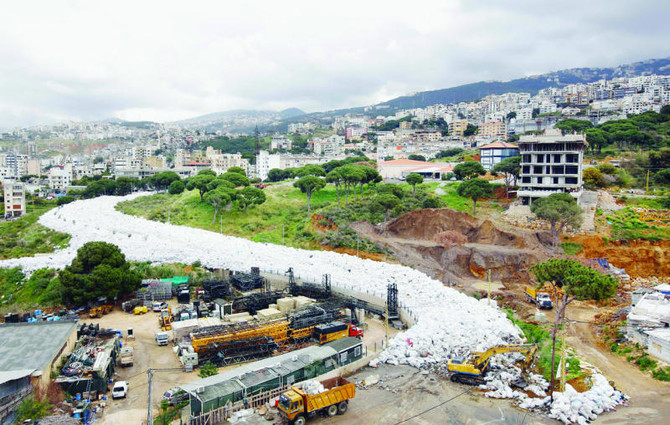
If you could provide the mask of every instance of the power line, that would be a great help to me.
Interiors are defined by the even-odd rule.
[[[428,412],[448,403],[461,396],[472,391],[474,389],[472,388],[469,389],[449,399],[434,406],[406,419],[405,419],[394,424],[394,425],[398,425],[409,421]]]

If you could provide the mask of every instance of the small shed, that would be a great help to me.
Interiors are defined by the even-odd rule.
[[[337,352],[337,356],[339,367],[353,362],[362,358],[363,349],[362,348],[363,344],[358,338],[352,337],[346,337],[330,342],[328,345]]]
[[[648,346],[647,347],[648,353],[670,364],[670,328],[661,328],[645,332],[648,334],[647,342]]]

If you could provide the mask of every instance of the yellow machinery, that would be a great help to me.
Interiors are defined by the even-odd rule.
[[[239,340],[248,340],[261,337],[271,337],[279,346],[284,345],[289,342],[288,336],[289,322],[286,320],[277,320],[264,323],[243,323],[232,325],[224,325],[213,327],[210,331],[195,333],[193,334],[191,343],[196,353],[204,350],[212,344],[217,344]]]
[[[145,306],[138,306],[133,309],[133,313],[136,315],[139,315],[144,314],[148,312],[148,308]]]
[[[113,305],[104,305],[100,306],[94,307],[89,310],[89,317],[94,318],[101,318],[102,316],[112,311]]]
[[[479,385],[485,382],[483,378],[487,371],[492,357],[499,354],[510,353],[520,353],[526,355],[523,364],[524,371],[532,362],[537,349],[537,344],[524,344],[522,345],[501,345],[490,348],[484,352],[472,352],[468,357],[454,358],[449,360],[448,365],[448,369],[451,374],[450,378],[453,382],[457,382],[472,385]],[[519,387],[523,384],[519,382]]]
[[[167,331],[172,330],[171,324],[172,318],[171,314],[171,310],[168,306],[168,309],[163,309],[160,313],[159,321],[159,325],[162,331]]]

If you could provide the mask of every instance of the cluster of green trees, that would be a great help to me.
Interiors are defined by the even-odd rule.
[[[70,265],[60,272],[52,269],[40,269],[35,271],[27,278],[20,268],[8,269],[0,269],[0,288],[5,296],[3,303],[46,306],[61,305],[85,305],[101,298],[113,299],[136,291],[141,283],[141,275],[131,268],[124,255],[117,246],[103,242],[89,242],[78,249],[77,255]]]
[[[115,179],[109,178],[105,178],[105,176],[97,175],[91,177],[85,176],[72,184],[87,187],[81,191],[73,190],[68,192],[68,195],[75,196],[80,196],[84,198],[92,198],[105,195],[114,195],[123,196],[132,193],[135,189],[150,190],[168,190],[176,182],[181,182],[181,178],[177,173],[170,171],[165,171],[143,179],[139,179],[124,177],[119,177]],[[178,183],[174,187],[180,187]]]
[[[262,204],[266,201],[266,196],[262,189],[250,186],[250,181],[247,177],[245,171],[239,167],[231,167],[226,172],[217,176],[212,170],[202,170],[195,176],[188,179],[185,187],[188,190],[198,190],[201,202],[207,202],[213,205],[215,209],[212,224],[214,224],[221,208],[230,206],[234,203],[246,214],[249,207]]]
[[[561,129],[564,133],[573,132],[585,134],[592,154],[601,153],[603,149],[609,146],[615,146],[620,153],[624,150],[631,150],[639,152],[630,160],[621,164],[627,173],[601,173],[605,175],[612,175],[620,179],[619,184],[624,183],[633,184],[631,177],[644,177],[649,170],[653,177],[653,181],[664,185],[669,181],[666,170],[670,164],[670,105],[665,105],[658,114],[652,111],[630,116],[626,119],[612,120],[596,126],[589,121],[573,119],[566,119],[556,124],[556,128]],[[589,180],[593,182],[598,179],[596,175],[590,175]],[[599,181],[602,186],[607,181]]]

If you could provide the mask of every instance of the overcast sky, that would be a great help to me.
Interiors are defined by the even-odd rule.
[[[131,120],[171,121],[229,109],[282,109],[295,106],[308,112],[372,104],[412,92],[442,88],[483,80],[502,80],[580,66],[611,66],[640,60],[670,56],[670,0],[583,0],[541,1],[536,0],[338,1],[169,1],[24,0],[3,3],[0,24],[0,124],[2,128],[68,120],[91,120],[115,117]]]

